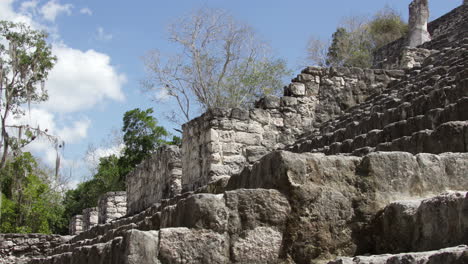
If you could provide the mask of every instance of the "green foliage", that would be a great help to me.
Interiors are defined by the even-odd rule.
[[[168,132],[162,127],[157,125],[157,119],[152,116],[153,111],[152,107],[144,111],[137,108],[126,112],[123,118],[123,126],[122,130],[124,134],[123,138],[125,146],[124,152],[119,162],[123,174],[127,173],[144,159],[150,155],[159,145],[166,143],[164,137],[168,136]]]
[[[46,173],[39,168],[37,162],[31,154],[27,152],[17,157],[11,161],[7,162],[5,167],[0,170],[2,191],[2,202],[0,224],[0,232],[35,233],[62,233],[66,227],[66,221],[63,217],[63,208],[60,194],[52,189]]]
[[[349,46],[349,35],[345,28],[340,27],[336,31],[332,36],[332,43],[329,48],[328,50],[326,64],[332,66],[343,66],[339,64],[341,64],[345,61],[344,57],[346,54],[347,50]]]
[[[393,9],[387,7],[382,10],[378,12],[370,22],[368,28],[369,26],[369,33],[373,42],[374,49],[377,49],[406,35],[408,31],[408,25],[402,20],[401,16],[396,13]]]
[[[369,68],[372,65],[373,53],[379,48],[387,44],[404,36],[408,30],[406,25],[398,14],[392,9],[387,7],[379,11],[371,20],[359,17],[350,17],[346,19],[342,26],[338,28],[332,36],[331,43],[328,48],[328,52],[324,56],[323,46],[327,46],[322,42],[312,38],[308,45],[308,57],[321,66],[325,60],[324,66],[338,66]]]

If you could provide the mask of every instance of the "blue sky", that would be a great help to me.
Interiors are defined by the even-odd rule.
[[[327,40],[345,16],[358,15],[371,15],[386,5],[398,11],[407,19],[407,7],[411,0],[330,0],[326,1],[294,0],[285,1],[275,0],[242,0],[232,1],[210,0],[203,1],[193,0],[162,1],[152,0],[128,1],[114,0],[0,0],[0,19],[25,22],[38,29],[46,29],[51,35],[50,39],[59,61],[46,84],[50,94],[50,100],[46,104],[34,106],[28,120],[61,136],[67,143],[63,156],[62,173],[72,175],[70,181],[75,183],[89,176],[88,165],[83,159],[89,144],[96,146],[97,155],[104,153],[112,146],[108,141],[112,129],[120,129],[124,112],[132,109],[153,107],[159,122],[171,132],[176,125],[165,120],[163,114],[171,105],[151,102],[148,94],[141,93],[139,81],[146,76],[141,58],[150,49],[158,49],[165,53],[173,53],[173,48],[167,38],[166,28],[170,23],[194,10],[202,7],[221,8],[226,10],[239,21],[251,25],[261,39],[269,43],[275,56],[285,59],[296,75],[306,53],[305,49],[307,41],[312,35]],[[461,4],[463,0],[430,0],[431,20],[440,16]],[[52,165],[55,159],[54,152],[47,143],[39,143],[29,148],[46,163]]]

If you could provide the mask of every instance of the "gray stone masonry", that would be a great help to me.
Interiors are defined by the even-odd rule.
[[[161,146],[152,156],[141,163],[131,172],[127,176],[127,213],[131,215],[142,211],[154,204],[159,202],[163,199],[171,198],[181,193],[181,176],[182,178],[181,153],[178,146]]]
[[[212,109],[201,116],[183,125],[182,160],[182,169],[184,173],[182,180],[183,190],[192,191],[210,182],[227,179],[232,175],[240,172],[244,167],[257,161],[267,153],[293,143],[299,136],[326,121],[334,118],[350,107],[363,102],[373,93],[377,93],[386,88],[389,83],[399,79],[404,75],[403,71],[365,70],[357,68],[332,68],[308,67],[301,72],[285,90],[284,97],[268,96],[259,101],[254,109],[249,110],[239,109]]]
[[[109,192],[103,195],[99,198],[98,205],[98,212],[99,210],[98,219],[98,224],[104,224],[125,216],[127,211],[127,197],[125,191],[121,191],[119,192]]]
[[[27,263],[28,260],[34,257],[43,257],[49,252],[51,248],[59,245],[67,241],[72,237],[68,236],[50,235],[39,234],[0,234],[0,264],[18,264]]]
[[[427,28],[427,25],[429,17],[429,9],[428,0],[414,0],[409,6],[409,30],[407,44],[410,47],[417,47],[422,44],[432,39],[431,38]]]
[[[72,235],[77,235],[83,231],[83,216],[81,215],[76,215],[71,218],[69,226],[69,234]]]
[[[83,217],[83,226],[82,230],[84,231],[88,231],[90,229],[94,226],[98,224],[98,208],[96,207],[91,208],[83,209],[82,213]]]

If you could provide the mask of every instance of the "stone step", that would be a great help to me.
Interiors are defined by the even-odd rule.
[[[446,248],[438,250],[412,253],[404,253],[392,255],[390,254],[367,256],[345,257],[327,263],[330,264],[461,264],[468,263],[468,246],[464,245],[460,245],[462,246]]]
[[[209,237],[222,238],[220,242],[223,247],[228,247],[228,252],[223,257],[255,262],[264,257],[277,259],[282,245],[282,236],[286,220],[290,210],[288,201],[281,193],[275,190],[257,189],[253,190],[236,190],[217,195],[204,193],[196,194],[191,194],[175,203],[168,203],[150,217],[148,216],[138,222],[120,226],[114,229],[109,229],[102,235],[97,235],[98,230],[105,230],[97,226],[90,230],[95,234],[91,239],[82,238],[71,243],[64,244],[54,249],[49,258],[34,263],[52,263],[58,259],[68,264],[68,259],[79,258],[86,263],[101,263],[99,262],[88,262],[92,259],[97,261],[94,256],[107,254],[106,251],[122,238],[125,242],[129,232],[154,232],[166,235],[170,234],[168,243],[172,243],[184,236],[192,237],[199,233]],[[252,247],[257,247],[258,254],[250,256],[246,250]],[[257,236],[264,236],[269,238],[263,242],[254,240]],[[170,238],[172,234],[170,230],[182,230],[181,233],[174,231],[177,238]],[[198,243],[211,243],[208,241],[198,241]],[[127,254],[120,257],[126,258]],[[187,241],[188,245],[193,242]],[[181,247],[181,251],[186,249]],[[234,252],[231,257],[230,252]]]
[[[382,130],[376,129],[371,130],[365,134],[359,135],[352,139],[346,139],[345,133],[344,129],[337,130],[335,133],[324,136],[312,137],[312,140],[301,140],[288,149],[295,152],[323,152],[328,154],[351,153],[357,149],[365,147],[375,147],[380,144],[383,144],[378,150],[394,150],[384,147],[390,145],[391,142],[404,137],[411,136],[416,133],[428,130],[436,129],[446,123],[458,120],[463,121],[468,120],[468,96],[460,99],[455,103],[442,108],[437,108],[430,111],[425,115],[420,115],[386,125]],[[429,153],[440,153],[440,151],[432,151],[428,149]],[[406,152],[405,148],[397,150]]]
[[[385,207],[382,211],[378,213],[374,225],[374,250],[377,254],[388,253],[417,252],[433,250],[464,244],[468,245],[468,192],[464,191],[451,191],[429,198],[424,199],[402,200],[393,202]]]
[[[370,119],[370,115],[378,115],[387,112],[387,109],[401,107],[408,103],[424,106],[425,99],[432,98],[429,102],[429,106],[439,105],[439,107],[460,98],[460,92],[466,96],[468,88],[463,85],[454,85],[456,80],[452,77],[466,69],[466,57],[468,53],[465,48],[460,50],[460,48],[433,55],[428,61],[432,63],[421,70],[413,70],[418,74],[410,75],[409,80],[402,80],[379,95],[374,97],[369,97],[367,101],[350,109],[342,116],[326,123],[319,129],[323,134],[328,133],[338,129],[347,127],[352,122],[365,119]],[[414,109],[420,114],[425,113],[428,109],[420,108],[422,109]],[[443,62],[438,67],[435,62]],[[464,78],[465,74],[460,77],[459,82]],[[445,103],[443,99],[447,100]],[[439,88],[446,87],[442,89]]]

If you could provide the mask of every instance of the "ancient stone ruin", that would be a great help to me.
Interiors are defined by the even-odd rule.
[[[466,3],[426,25],[431,39],[425,39],[424,24],[427,19],[427,1],[414,0],[410,8],[422,17],[414,19],[412,34],[420,35],[417,45],[409,45],[407,36],[390,44],[377,51],[374,69],[307,67],[286,88],[282,97],[269,96],[259,101],[254,109],[212,109],[183,126],[182,147],[164,146],[129,174],[126,193],[110,193],[101,197],[98,207],[84,210],[82,215],[73,218],[70,227],[71,237],[43,237],[6,235],[0,236],[0,256],[8,263],[46,264],[51,263],[185,263],[402,263],[435,264],[468,263],[468,7]],[[46,246],[37,247],[45,240],[50,241]]]
[[[431,39],[431,37],[427,29],[427,25],[429,17],[429,9],[428,0],[414,0],[409,7],[409,27],[408,42],[408,46],[413,48],[421,45]]]

